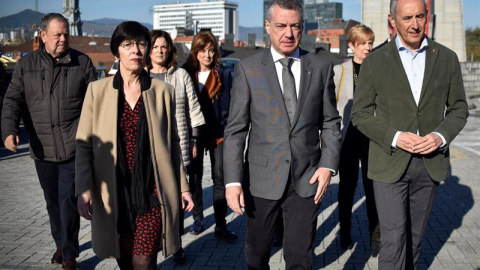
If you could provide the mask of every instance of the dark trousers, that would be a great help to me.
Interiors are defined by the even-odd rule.
[[[361,163],[362,179],[366,200],[366,207],[369,226],[370,237],[374,240],[379,241],[380,236],[378,224],[378,214],[376,209],[375,200],[373,189],[373,181],[367,177],[368,163],[369,139],[354,127],[350,124],[348,127],[346,135],[342,145],[339,168],[339,184],[338,197],[339,219],[341,233],[350,235],[351,227],[352,210],[355,193],[357,187],[359,172],[359,160]]]
[[[296,192],[293,184],[289,184],[285,193],[280,200],[269,200],[256,197],[248,196],[246,202],[247,228],[245,248],[248,269],[257,269],[262,270],[269,269],[269,264],[270,253],[273,243],[273,238],[278,225],[277,218],[280,212],[283,214],[284,237],[283,242],[284,257],[286,264],[286,269],[312,269],[313,263],[313,254],[312,245],[316,229],[317,219],[317,212],[319,205],[315,205],[313,197],[305,198],[300,197]]]
[[[49,216],[51,228],[51,233],[56,245],[57,249],[60,249],[64,260],[78,257],[79,253],[79,243],[78,239],[80,223],[80,220],[77,208],[77,199],[75,195],[75,159],[64,162],[51,162],[35,160],[35,165],[38,176],[45,198],[47,211]]]
[[[226,226],[226,221],[225,219],[227,211],[227,204],[225,196],[225,192],[223,168],[223,143],[221,143],[212,149],[208,149],[210,158],[213,183],[213,202],[214,214],[216,226]],[[195,205],[193,211],[193,220],[203,220],[204,217],[203,212],[203,192],[202,188],[203,166],[204,153],[206,150],[203,145],[199,144],[197,146],[197,158],[192,159],[188,169],[190,192],[192,193],[193,201]]]
[[[431,211],[438,188],[439,183],[431,179],[428,173],[423,160],[421,157],[412,157],[405,173],[400,180],[394,183],[385,183],[377,181],[373,183],[374,190],[380,222],[381,236],[381,242],[378,265],[380,270],[415,269],[416,262],[419,256],[421,243],[423,236]]]

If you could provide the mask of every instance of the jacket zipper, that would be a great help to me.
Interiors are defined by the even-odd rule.
[[[58,121],[59,139],[62,146],[64,146],[64,144],[62,136],[62,129],[61,122],[62,124],[61,117],[62,119],[61,112],[61,99],[60,94],[59,92],[59,96],[57,99],[58,104],[57,105]],[[65,85],[64,90],[64,98],[67,99],[67,90],[68,82],[67,84],[68,78],[67,79],[68,70],[66,69],[64,69],[64,81]],[[60,157],[60,159],[64,159],[66,158],[65,147],[63,147],[63,153],[59,153]],[[63,104],[68,104],[68,101],[65,101],[67,102]]]
[[[42,66],[41,74],[42,78],[42,99],[45,98],[46,85],[45,76],[45,70]]]
[[[52,77],[50,81],[51,82],[50,87],[48,90],[49,100],[49,105],[50,117],[52,133],[52,137],[54,153],[56,160],[58,157],[58,151],[55,137],[55,132],[54,127],[55,129],[55,124],[53,120],[53,113],[52,102],[53,88],[52,90],[53,82],[52,84],[53,77],[54,65],[52,65]],[[45,87],[46,85],[46,77],[44,81]],[[45,88],[46,90],[48,89],[46,88]]]

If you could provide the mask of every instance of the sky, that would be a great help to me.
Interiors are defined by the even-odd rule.
[[[151,10],[153,5],[176,2],[173,0],[134,0],[80,0],[81,20],[91,20],[103,18],[110,18],[130,20],[153,24],[153,16]],[[263,26],[263,0],[228,0],[238,3],[239,21],[239,26],[250,27]],[[465,28],[471,28],[480,27],[480,0],[463,0],[464,18]],[[35,9],[34,0],[0,0],[0,17],[11,15],[22,11],[26,9]],[[343,3],[343,19],[352,19],[361,22],[361,0],[330,0],[330,2],[339,2]],[[61,12],[62,8],[63,0],[38,0],[38,10],[43,13],[54,12]],[[200,0],[194,1],[189,1],[183,0],[182,2],[197,2]],[[389,0],[379,0],[383,2]]]

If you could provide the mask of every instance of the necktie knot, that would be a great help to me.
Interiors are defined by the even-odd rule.
[[[292,58],[283,58],[278,61],[283,65],[281,66],[285,67],[290,68],[290,66],[293,60]]]

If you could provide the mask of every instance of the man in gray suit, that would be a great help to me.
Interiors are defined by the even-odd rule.
[[[368,56],[363,62],[352,110],[351,120],[355,126],[371,140],[370,144],[368,177],[372,179],[381,233],[381,244],[379,256],[379,269],[416,269],[415,264],[419,256],[421,242],[433,204],[439,183],[447,178],[449,173],[449,144],[462,129],[466,123],[468,111],[459,61],[455,53],[425,36],[425,30],[427,13],[425,0],[391,0],[389,20],[397,30],[397,37],[389,43]]]
[[[272,44],[271,48],[242,61],[236,65],[230,105],[229,118],[225,132],[224,153],[224,169],[227,201],[231,209],[240,215],[243,206],[247,212],[246,256],[249,269],[269,269],[268,263],[278,214],[281,210],[283,214],[284,236],[283,247],[287,269],[311,269],[313,264],[311,245],[313,241],[316,228],[317,212],[320,202],[328,187],[332,175],[337,171],[341,141],[340,124],[341,119],[335,105],[335,99],[332,63],[318,56],[309,53],[299,48],[303,26],[302,6],[295,0],[271,0],[267,8],[265,26]],[[248,148],[244,156],[247,135],[248,137]]]

